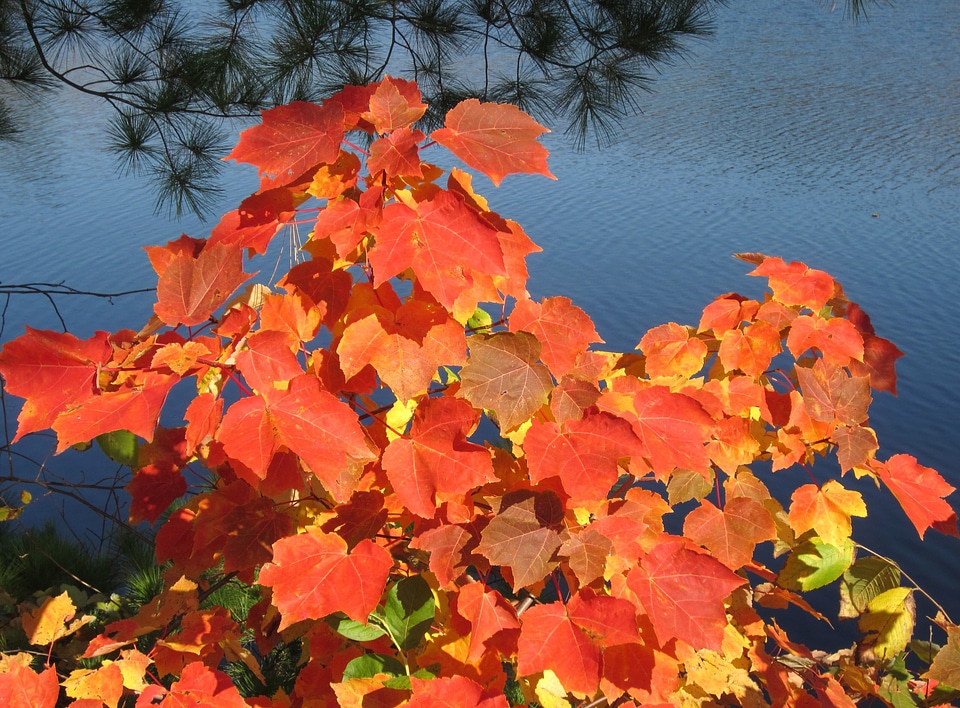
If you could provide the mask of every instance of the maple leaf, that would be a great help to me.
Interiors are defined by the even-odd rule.
[[[393,315],[382,308],[377,312],[347,325],[336,348],[342,371],[348,379],[360,372],[368,364],[372,365],[402,403],[426,392],[440,366],[462,366],[466,361],[466,339],[463,328],[435,303],[427,303],[417,300],[407,300]]]
[[[290,350],[289,337],[284,332],[275,330],[263,330],[251,334],[247,339],[247,348],[236,355],[237,367],[250,387],[268,401],[274,400],[282,395],[291,380],[304,372],[294,353]]]
[[[416,83],[388,76],[376,84],[376,87],[369,99],[369,110],[361,113],[362,118],[372,124],[377,133],[382,134],[410,126],[422,117],[427,109],[427,105],[421,101],[421,95]]]
[[[21,618],[24,632],[30,645],[46,646],[71,633],[79,628],[80,624],[76,623],[70,624],[70,620],[75,616],[77,609],[67,593],[63,592],[59,596],[46,598],[42,604],[34,611],[25,613]]]
[[[857,425],[866,421],[871,400],[869,381],[863,377],[851,377],[840,367],[826,363],[824,359],[818,359],[812,368],[797,367],[797,375],[803,394],[804,407],[809,415],[815,420],[828,423],[837,422],[843,425]]]
[[[750,497],[742,496],[729,499],[721,510],[706,500],[701,501],[701,506],[689,513],[684,522],[684,536],[709,549],[714,556],[730,569],[737,570],[752,561],[757,543],[776,539],[776,529],[770,513],[761,503]]]
[[[897,454],[885,462],[873,461],[869,466],[892,492],[917,530],[922,540],[927,529],[931,527],[951,535],[957,536],[957,514],[943,498],[954,492],[955,488],[948,484],[936,470],[920,465],[914,457],[906,454]]]
[[[474,528],[466,525],[447,524],[418,533],[411,542],[411,547],[424,550],[430,553],[429,566],[441,587],[448,587],[469,565],[467,558],[479,542],[479,535]]]
[[[573,305],[570,299],[563,297],[547,297],[540,304],[530,300],[522,300],[517,303],[510,315],[509,326],[511,332],[526,331],[534,335],[541,344],[540,358],[558,380],[576,367],[579,354],[592,343],[603,343],[591,319],[582,309]]]
[[[129,515],[131,522],[138,523],[144,519],[154,524],[175,500],[183,496],[187,490],[187,483],[180,471],[189,462],[184,428],[170,429],[158,428],[154,440],[139,447],[137,457],[137,468],[133,478],[126,488],[131,496]]]
[[[246,708],[246,703],[226,674],[210,668],[197,660],[186,664],[178,680],[174,681],[169,689],[157,684],[150,685],[139,696],[136,703],[136,708],[145,708],[154,704],[161,698],[164,705],[173,708]]]
[[[517,673],[522,676],[535,674],[549,669],[554,672],[566,690],[588,695],[595,693],[599,685],[601,668],[601,649],[588,635],[584,629],[573,623],[564,604],[554,602],[531,607],[523,614],[517,662]]]
[[[26,399],[18,418],[19,423],[17,433],[12,442],[16,442],[26,434],[50,427],[60,412],[78,398],[92,394],[99,368],[110,361],[112,350],[106,332],[98,331],[88,340],[80,340],[71,334],[37,330],[27,326],[25,334],[5,344],[0,352],[0,373],[4,378],[4,388],[8,392]]]
[[[477,550],[493,564],[508,567],[513,573],[514,591],[540,581],[556,566],[555,552],[562,546],[558,530],[563,518],[563,510],[560,500],[554,493],[547,491],[542,492],[516,491],[504,496],[500,511],[482,531],[480,544]]]
[[[352,493],[351,483],[359,476],[360,466],[377,457],[371,450],[355,413],[344,403],[332,394],[322,389],[316,377],[306,374],[292,379],[289,391],[269,406],[270,415],[276,426],[280,441],[297,454],[337,501],[346,501]]]
[[[627,576],[627,585],[637,596],[644,612],[650,617],[659,643],[662,647],[672,638],[682,639],[696,649],[705,648],[720,651],[727,621],[723,602],[732,591],[747,582],[714,557],[691,550],[682,538],[664,536],[641,560],[640,565],[633,568]]]
[[[327,101],[322,106],[302,101],[296,101],[262,112],[262,122],[241,132],[238,144],[224,159],[253,164],[258,168],[261,177],[260,190],[291,184],[322,163],[331,163],[337,160],[344,135],[344,112],[339,102]]]
[[[576,535],[572,535],[564,541],[559,550],[560,555],[566,557],[569,565],[582,585],[586,585],[603,576],[607,557],[613,554],[613,545],[611,540],[593,528],[586,528]]]
[[[853,426],[839,426],[830,438],[838,444],[837,457],[842,473],[855,467],[863,467],[874,458],[874,454],[879,448],[876,434],[874,430],[865,426],[857,425]]]
[[[581,420],[570,420],[561,428],[556,423],[535,421],[525,435],[523,446],[527,458],[531,482],[537,483],[548,477],[558,476],[566,491],[574,501],[603,500],[621,473],[618,463],[619,459],[643,453],[644,448],[626,420],[605,412],[597,412],[585,415]]]
[[[259,254],[265,254],[274,237],[295,215],[297,206],[305,200],[306,195],[296,194],[288,187],[280,187],[252,195],[244,200],[238,209],[226,213],[212,230],[209,245],[222,244],[249,249]]]
[[[187,252],[177,253],[159,276],[154,312],[164,323],[174,327],[178,325],[192,326],[206,321],[214,311],[226,302],[238,287],[251,276],[242,271],[242,249],[237,246],[220,243],[205,246],[197,256]]]
[[[868,315],[855,303],[848,303],[846,310],[846,316],[859,330],[863,340],[864,353],[862,361],[853,360],[850,364],[851,372],[856,376],[868,376],[871,386],[877,390],[888,391],[896,396],[896,377],[895,368],[896,360],[904,355],[892,342],[876,335]]]
[[[273,589],[273,602],[281,614],[280,630],[304,619],[320,619],[335,612],[344,612],[348,617],[364,624],[379,602],[389,573],[394,563],[389,553],[370,540],[363,540],[348,552],[346,541],[336,534],[327,534],[318,528],[310,526],[303,533],[279,539],[273,546],[273,561],[262,567],[258,582]]]
[[[457,612],[471,623],[470,642],[467,658],[469,662],[477,662],[485,652],[495,645],[494,638],[502,632],[520,629],[515,608],[496,590],[487,590],[482,583],[473,583],[463,587],[457,596]],[[504,654],[508,655],[513,652],[505,651]]]
[[[535,173],[556,179],[549,171],[546,161],[549,152],[536,140],[541,134],[549,131],[512,104],[482,103],[476,99],[469,99],[460,103],[446,114],[444,128],[433,131],[431,138],[449,149],[468,165],[484,173],[498,186],[505,175],[513,173]]]
[[[820,310],[833,295],[836,287],[834,279],[823,271],[810,268],[805,263],[795,262],[786,263],[780,258],[762,256],[763,260],[749,275],[767,277],[775,299],[786,305],[806,307],[816,312]]]
[[[820,350],[825,363],[836,366],[847,366],[853,361],[861,361],[864,354],[864,346],[863,339],[855,326],[844,318],[823,318],[817,315],[802,315],[793,320],[786,342],[790,352],[798,358],[808,349],[815,348]]]
[[[707,353],[707,345],[697,337],[691,337],[689,329],[673,322],[650,329],[642,338],[637,347],[646,355],[646,372],[652,377],[680,375],[688,379],[697,374],[703,367]]]
[[[368,257],[374,271],[375,284],[380,285],[411,267],[423,288],[434,296],[441,305],[451,311],[458,297],[473,286],[473,272],[490,275],[506,275],[502,251],[496,230],[455,194],[441,190],[413,207],[398,202],[389,204],[384,210],[382,223],[376,232],[375,244]]]
[[[123,674],[119,663],[106,663],[96,670],[80,669],[74,670],[64,682],[67,696],[79,699],[88,699],[94,702],[95,708],[101,708],[105,704],[110,708],[116,708],[123,693]],[[79,701],[72,703],[71,707],[78,706]]]
[[[99,435],[120,430],[126,430],[148,441],[153,439],[161,411],[171,388],[180,380],[179,376],[162,374],[157,372],[147,372],[139,381],[136,387],[124,388],[114,391],[107,391],[77,399],[75,403],[57,417],[51,426],[58,436],[57,453],[62,452],[74,444],[92,440]]]
[[[508,708],[509,704],[505,696],[492,689],[485,691],[481,685],[470,679],[462,676],[433,678],[428,680],[414,676],[410,679],[413,695],[405,705],[411,708],[457,708],[461,706],[469,706],[479,708]]]
[[[840,546],[849,539],[852,529],[851,516],[865,517],[867,513],[866,507],[859,492],[847,490],[837,480],[830,480],[821,487],[813,484],[806,484],[794,491],[789,512],[789,522],[798,536],[813,528],[821,539],[834,546]]]
[[[663,386],[642,387],[624,377],[613,379],[613,389],[607,389],[598,401],[598,406],[630,421],[638,438],[642,441],[645,449],[644,456],[658,478],[668,477],[676,468],[692,470],[709,477],[712,473],[705,443],[711,438],[715,425],[713,420],[697,400],[680,393],[676,393]],[[618,410],[621,395],[628,401],[630,408],[625,411]]]
[[[719,350],[719,358],[725,369],[730,372],[737,369],[754,378],[759,378],[769,366],[772,360],[781,350],[781,339],[779,330],[768,322],[758,321],[743,329],[731,329],[723,333]]]
[[[383,170],[387,178],[399,176],[410,178],[422,178],[422,170],[419,152],[419,143],[426,137],[422,132],[403,127],[373,142],[369,147],[370,155],[368,162],[368,167],[372,175]]]
[[[56,668],[52,666],[38,673],[34,672],[26,663],[11,661],[0,673],[0,703],[7,708],[53,708],[57,705],[60,689]]]
[[[472,335],[468,341],[470,352],[467,363],[461,371],[461,386],[459,395],[466,399],[476,407],[492,410],[496,413],[501,431],[505,432],[515,428],[528,419],[547,401],[553,382],[545,365],[535,363],[540,353],[540,344],[534,336],[525,332],[510,333],[501,332],[491,335]]]
[[[416,409],[409,436],[393,440],[383,453],[382,464],[398,498],[411,512],[428,519],[435,515],[439,500],[450,496],[461,497],[470,493],[473,489],[496,479],[490,456],[484,447],[466,441],[466,437],[476,427],[479,417],[477,413],[467,402],[451,397],[424,400]]]

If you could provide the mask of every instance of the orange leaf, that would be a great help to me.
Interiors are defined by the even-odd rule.
[[[746,582],[715,558],[689,549],[682,538],[665,536],[641,560],[641,564],[630,571],[627,580],[628,587],[636,594],[645,612],[651,619],[659,644],[663,647],[672,637],[686,642],[696,649],[705,648],[720,651],[727,621],[723,602],[733,590]]]
[[[447,113],[444,128],[434,131],[430,137],[450,150],[467,164],[489,176],[496,186],[510,173],[536,173],[556,179],[549,171],[546,161],[549,152],[537,141],[538,136],[549,131],[515,106],[508,104],[482,103],[475,99],[470,99],[460,103]]]
[[[295,101],[289,104],[263,111],[261,123],[241,132],[239,142],[226,158],[255,165],[261,175],[260,190],[292,184],[322,163],[331,163],[337,160],[344,135],[344,112],[339,103],[330,100],[321,106],[301,101]]]
[[[534,335],[541,344],[540,358],[548,367],[555,378],[560,379],[576,367],[579,354],[587,349],[590,344],[604,342],[597,333],[594,324],[587,314],[565,297],[548,297],[540,304],[530,300],[520,300],[515,306],[510,316],[509,324],[511,332],[526,331]]]
[[[405,704],[411,708],[455,708],[461,706],[469,706],[479,708],[508,708],[509,704],[505,696],[494,689],[485,691],[481,685],[466,677],[457,676],[453,677],[442,677],[426,680],[414,677],[410,679],[413,692],[411,699]]]
[[[65,591],[58,596],[46,598],[40,606],[32,612],[25,613],[22,617],[23,629],[29,643],[38,646],[46,646],[74,631],[78,627],[68,628],[67,623],[76,615],[76,608]]]
[[[11,660],[0,672],[0,704],[7,708],[55,708],[59,697],[60,689],[56,668],[51,666],[38,674],[27,665]]]
[[[852,529],[851,516],[865,517],[867,513],[866,507],[859,492],[847,490],[837,480],[830,480],[821,487],[811,484],[803,485],[793,493],[788,518],[791,526],[798,536],[812,529],[827,543],[840,547],[849,539]]]
[[[806,264],[799,262],[786,263],[781,258],[764,256],[762,261],[749,275],[768,277],[771,290],[773,290],[774,298],[785,305],[805,307],[818,312],[833,295],[836,287],[835,280],[825,272],[809,268]]]
[[[259,583],[273,588],[273,603],[281,612],[280,630],[304,619],[321,619],[335,612],[343,612],[353,619],[365,624],[369,615],[378,605],[394,560],[387,551],[369,540],[362,540],[349,553],[345,541],[337,534],[326,534],[316,527],[307,527],[305,532],[278,540],[274,545],[274,560],[262,567],[259,577]]]
[[[14,443],[28,433],[49,428],[60,412],[75,401],[92,393],[100,366],[110,362],[112,351],[106,332],[98,332],[87,340],[80,340],[70,334],[38,330],[28,327],[24,335],[5,344],[0,353],[0,372],[3,376],[5,391],[27,399],[18,417],[19,424]]]
[[[242,269],[242,251],[240,247],[224,244],[209,244],[196,256],[186,252],[177,253],[159,276],[156,301],[154,311],[163,322],[171,326],[183,325],[190,326],[199,324],[209,319],[214,311],[226,302],[237,288],[250,277]]]
[[[640,340],[638,347],[646,357],[646,372],[651,377],[679,375],[689,379],[697,374],[703,367],[707,353],[707,347],[699,338],[691,337],[688,328],[672,322],[650,329]]]
[[[757,544],[761,542],[775,539],[776,533],[774,522],[769,512],[761,503],[749,497],[741,496],[729,499],[722,510],[705,500],[701,501],[701,506],[689,513],[684,521],[684,535],[712,552],[715,557],[732,570],[738,570],[751,561]]]
[[[876,461],[869,466],[893,493],[922,538],[928,528],[932,527],[946,534],[957,536],[957,514],[943,498],[954,492],[955,488],[948,484],[936,470],[920,465],[914,457],[904,454],[898,454],[883,463]]]
[[[393,440],[383,453],[382,464],[398,498],[413,513],[426,518],[433,518],[441,500],[465,500],[473,489],[496,479],[489,452],[483,447],[466,441],[466,437],[476,426],[479,416],[467,402],[451,397],[424,400],[417,406],[409,436]]]
[[[583,419],[567,421],[562,428],[555,423],[535,420],[525,436],[523,446],[528,461],[530,480],[535,483],[552,476],[558,476],[565,490],[574,501],[593,501],[605,499],[621,473],[618,459],[642,454],[645,449],[626,420],[605,412],[586,414]]]

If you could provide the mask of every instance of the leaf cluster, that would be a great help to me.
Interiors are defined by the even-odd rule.
[[[939,474],[905,453],[882,459],[868,413],[875,392],[895,393],[897,350],[827,272],[762,254],[740,254],[768,290],[758,298],[728,292],[706,306],[696,327],[669,322],[645,333],[634,352],[606,352],[589,316],[565,297],[530,298],[525,257],[538,250],[520,225],[492,211],[464,169],[441,170],[424,156],[439,145],[498,185],[514,172],[551,176],[538,138],[546,129],[514,106],[469,99],[453,107],[429,137],[414,126],[429,109],[415,83],[388,77],[371,85],[347,87],[319,104],[297,101],[272,109],[243,134],[229,157],[257,166],[261,187],[203,238],[183,237],[147,251],[158,280],[155,316],[138,331],[98,332],[87,339],[31,329],[0,351],[7,391],[24,398],[17,438],[52,427],[60,450],[97,438],[118,455],[111,433],[128,431],[143,441],[121,454],[132,463],[130,520],[157,524],[156,556],[164,566],[162,592],[72,650],[93,665],[77,670],[50,657],[86,624],[71,598],[58,596],[20,614],[28,644],[49,654],[41,667],[25,652],[0,658],[0,700],[11,706],[53,707],[61,690],[77,704],[267,705],[508,706],[508,699],[542,705],[852,705],[863,698],[893,705],[936,705],[956,694],[960,631],[942,611],[935,619],[942,645],[915,640],[917,588],[891,560],[868,553],[853,540],[855,520],[868,514],[858,479],[888,488],[917,532],[957,535],[957,515],[945,498],[954,491]],[[789,607],[830,625],[807,593],[831,586],[839,593],[839,619],[857,620],[856,644],[831,654],[792,639],[778,621]],[[292,223],[310,225],[304,259],[273,282],[254,282],[244,267]],[[181,410],[168,395],[177,384],[196,392]],[[176,427],[159,426],[161,409],[183,421]]]

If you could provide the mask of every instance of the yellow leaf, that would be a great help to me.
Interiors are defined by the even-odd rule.
[[[911,638],[915,620],[915,604],[911,588],[898,587],[888,590],[878,595],[867,604],[867,611],[859,619],[859,629],[866,634],[865,644],[872,648],[878,659],[884,660],[891,659],[904,650]]]
[[[539,703],[545,708],[570,708],[571,704],[566,698],[567,692],[562,685],[555,673],[548,669],[544,673],[543,677],[538,682],[535,690]]]
[[[65,625],[76,614],[76,608],[66,592],[54,598],[48,597],[39,608],[33,612],[27,613],[21,618],[24,631],[30,644],[40,646],[46,646],[77,629],[82,625],[69,628]]]
[[[928,671],[923,674],[923,678],[936,680],[952,687],[960,686],[960,627],[951,627],[948,631],[948,643],[942,647],[935,657]]]

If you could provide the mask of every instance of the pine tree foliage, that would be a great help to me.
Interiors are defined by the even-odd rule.
[[[158,206],[205,214],[217,192],[220,159],[242,121],[257,117],[261,110],[296,100],[318,101],[348,84],[365,85],[389,73],[417,81],[432,112],[424,119],[430,129],[454,105],[468,98],[512,103],[552,126],[564,125],[582,143],[590,136],[603,140],[622,117],[638,109],[637,95],[649,86],[657,64],[683,53],[685,40],[709,34],[711,12],[722,0],[214,0],[0,0],[0,139],[13,137],[27,126],[16,118],[22,98],[50,100],[53,89],[80,91],[101,98],[113,108],[106,139],[132,173],[151,175],[158,187]]]

